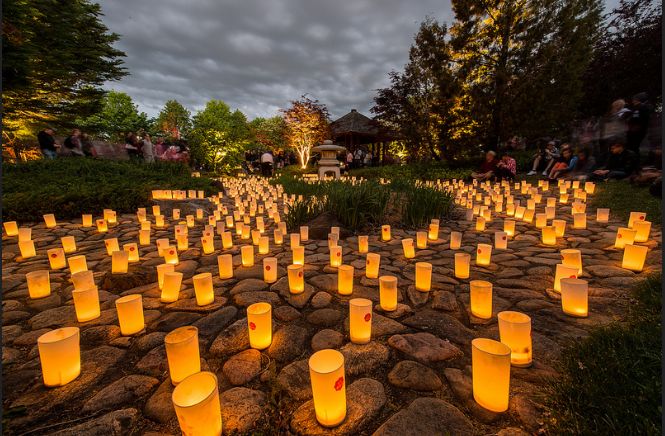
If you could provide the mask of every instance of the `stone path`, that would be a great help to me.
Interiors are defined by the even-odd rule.
[[[200,241],[204,220],[189,229],[190,249],[179,253],[180,263],[175,269],[185,274],[178,302],[169,304],[160,303],[155,267],[163,262],[154,244],[159,237],[174,240],[170,208],[179,207],[183,216],[200,207],[211,213],[215,206],[206,200],[160,201],[169,227],[152,230],[150,246],[139,246],[141,262],[130,264],[129,274],[110,275],[111,262],[102,240],[116,236],[120,243],[137,242],[139,225],[135,215],[122,215],[106,235],[80,225],[80,221],[60,221],[55,229],[46,229],[43,223],[31,225],[38,256],[21,259],[16,238],[3,236],[3,371],[5,422],[7,435],[38,429],[38,434],[180,434],[171,399],[172,390],[164,346],[164,334],[183,325],[198,326],[202,367],[217,374],[225,434],[259,432],[266,434],[488,434],[517,435],[535,432],[541,425],[543,412],[536,395],[543,379],[557,375],[552,366],[564,341],[585,336],[591,327],[621,319],[629,302],[627,288],[651,272],[660,271],[661,228],[653,228],[647,245],[650,249],[644,271],[638,274],[621,268],[622,250],[613,249],[616,230],[626,224],[612,220],[607,224],[595,223],[595,211],[588,211],[588,229],[572,230],[569,205],[557,206],[557,218],[568,220],[565,236],[554,247],[540,244],[540,230],[519,221],[506,250],[494,250],[491,264],[486,267],[471,266],[470,280],[454,278],[454,251],[449,249],[450,231],[463,232],[462,252],[474,253],[477,243],[493,243],[493,231],[502,230],[503,214],[489,222],[485,231],[475,232],[475,223],[462,220],[441,223],[440,238],[408,260],[402,255],[401,238],[415,236],[415,232],[392,228],[392,241],[380,242],[378,228],[370,237],[370,252],[381,253],[381,273],[398,276],[399,308],[394,314],[374,309],[372,341],[366,345],[352,344],[348,335],[348,300],[359,296],[379,302],[378,280],[364,277],[365,256],[357,252],[357,236],[341,238],[344,263],[356,266],[354,295],[338,296],[336,268],[329,266],[328,242],[317,240],[306,241],[305,292],[297,296],[289,294],[285,268],[291,263],[288,236],[280,247],[272,242],[273,221],[265,218],[273,256],[279,260],[277,283],[264,283],[261,261],[266,255],[255,254],[255,267],[241,267],[240,242],[234,234],[234,248],[222,251],[219,236],[215,241],[215,254],[203,255]],[[476,405],[471,394],[471,339],[479,337],[498,339],[496,312],[515,309],[532,317],[533,367],[511,369],[510,407],[507,413],[495,414]],[[60,247],[60,236],[75,236],[79,254],[84,254],[100,289],[101,317],[83,324],[76,321],[68,269],[50,272],[52,292],[48,298],[29,300],[25,273],[48,268],[46,249]],[[348,415],[342,426],[327,431],[316,423],[311,398],[307,359],[316,350],[335,347],[345,355]],[[59,389],[43,387],[36,339],[45,332],[65,325],[81,328],[82,372],[77,379]],[[590,288],[589,318],[573,318],[563,314],[558,294],[552,291],[554,269],[563,248],[579,248],[583,254],[584,275]],[[269,301],[273,307],[273,344],[261,352],[249,348],[245,306],[257,301]],[[142,294],[146,329],[135,336],[121,336],[114,301],[127,294]],[[469,311],[469,281],[473,279],[489,280],[494,286],[494,312],[491,320],[475,319]],[[195,304],[192,275],[212,271],[216,303],[201,308]],[[418,260],[433,263],[432,290],[424,294],[413,287],[414,265]],[[236,277],[224,280],[218,277],[217,254],[232,253]],[[233,201],[222,200],[232,213]]]

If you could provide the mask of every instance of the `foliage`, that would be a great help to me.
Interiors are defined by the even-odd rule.
[[[315,197],[308,197],[301,201],[298,200],[291,205],[284,219],[289,230],[296,230],[302,225],[317,217],[323,210],[323,205],[321,202],[317,201]]]
[[[467,178],[471,173],[470,167],[461,167],[453,166],[447,163],[439,162],[429,162],[425,163],[416,163],[400,166],[396,165],[369,167],[351,170],[349,174],[356,177],[361,177],[369,179],[376,179],[380,178],[389,179],[394,181],[400,179],[414,180],[461,179]]]
[[[149,203],[152,189],[190,189],[205,190],[208,195],[218,191],[209,178],[192,178],[190,169],[185,165],[160,161],[150,165],[128,161],[115,161],[80,158],[64,158],[52,160],[40,160],[17,164],[2,163],[3,178],[2,183],[3,193],[2,210],[3,220],[40,221],[45,213],[55,213],[57,218],[79,218],[84,213],[100,214],[104,208],[111,208],[120,213],[132,213]]]
[[[28,128],[35,134],[46,123],[69,128],[76,118],[85,118],[98,111],[104,92],[100,86],[106,82],[120,79],[127,74],[122,64],[123,53],[112,46],[120,37],[110,32],[101,20],[101,9],[99,4],[86,0],[8,0],[3,3],[2,30],[2,43],[3,131],[16,131]]]
[[[243,113],[238,110],[232,112],[227,104],[220,100],[212,100],[207,103],[205,108],[194,115],[192,123],[193,127],[189,136],[192,156],[199,164],[211,170],[216,171],[228,172],[238,167],[244,156],[244,152],[250,141],[250,133],[246,118]]]
[[[264,149],[272,150],[276,152],[287,147],[287,127],[284,118],[279,116],[268,118],[259,117],[254,119],[248,124],[252,135],[252,139],[254,147]]]
[[[412,184],[408,189],[404,190],[399,199],[402,206],[401,211],[401,221],[404,225],[416,228],[421,228],[429,223],[433,218],[440,219],[449,217],[453,207],[453,199],[451,194],[434,188],[414,185]]]
[[[302,168],[305,168],[309,160],[311,148],[329,137],[329,114],[327,108],[317,100],[313,100],[304,95],[298,100],[291,101],[291,106],[287,109],[280,110],[283,114],[286,125],[287,143],[290,147],[294,148],[300,158]]]
[[[97,113],[89,117],[77,121],[78,126],[84,130],[89,132],[96,133],[103,139],[120,142],[124,140],[126,133],[141,131],[149,128],[149,121],[146,113],[138,111],[138,107],[133,102],[131,97],[126,93],[115,91],[110,91],[102,100],[101,110]]]
[[[594,195],[590,197],[589,205],[595,208],[609,208],[611,216],[615,218],[619,218],[627,222],[630,212],[638,209],[646,213],[647,218],[653,223],[654,228],[661,224],[662,214],[662,206],[661,199],[653,196],[649,193],[648,187],[641,187],[629,184],[625,181],[610,180],[610,181],[598,184]]]
[[[326,199],[324,209],[334,214],[344,226],[352,230],[357,230],[368,224],[375,225],[380,225],[390,197],[390,192],[386,187],[375,182],[367,182],[354,185],[341,181],[326,182],[325,189]]]
[[[156,130],[155,133],[162,135],[169,139],[179,139],[184,135],[186,138],[191,129],[191,114],[183,105],[176,100],[168,100],[158,115],[154,126]]]
[[[661,402],[662,385],[661,374],[661,297],[661,276],[652,276],[633,289],[634,302],[629,306],[630,310],[625,323],[615,323],[595,329],[586,339],[572,343],[563,351],[560,361],[560,377],[552,382],[546,391],[550,418],[548,424],[550,434],[633,434],[662,435],[661,419],[662,415]]]

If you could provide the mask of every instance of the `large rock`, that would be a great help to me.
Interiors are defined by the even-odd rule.
[[[156,378],[140,375],[128,375],[110,384],[98,392],[91,398],[83,404],[82,412],[96,411],[113,408],[124,403],[131,403],[146,396],[159,382]]]
[[[307,316],[307,321],[315,325],[325,327],[330,327],[334,326],[341,320],[342,314],[338,310],[329,308],[324,308],[322,309],[318,309],[314,311]]]
[[[268,289],[269,285],[264,280],[250,278],[239,281],[230,291],[230,295],[235,295],[246,292],[264,291]]]
[[[418,398],[407,407],[396,413],[377,429],[373,436],[429,435],[443,435],[448,434],[457,436],[474,435],[474,428],[472,422],[457,408],[444,400],[436,398]]]
[[[413,334],[395,335],[389,338],[388,343],[390,346],[419,361],[426,364],[453,359],[463,355],[462,351],[454,345],[429,333],[417,333]]]
[[[249,347],[249,340],[247,322],[247,318],[243,318],[236,321],[219,334],[212,344],[209,350],[211,354],[222,356],[226,356],[237,353]]]
[[[311,383],[309,373],[308,359],[303,359],[289,364],[284,367],[276,377],[276,385],[287,392],[291,397],[297,400],[304,400],[312,397]]]
[[[260,373],[261,369],[261,354],[258,350],[250,349],[241,352],[233,356],[226,361],[223,366],[223,374],[229,379],[230,383],[237,386],[242,385],[250,381]]]
[[[441,389],[443,385],[440,379],[433,370],[417,362],[411,361],[399,361],[388,375],[388,381],[395,386],[402,388],[420,391],[432,391]]]
[[[162,331],[167,333],[179,327],[190,325],[203,317],[199,314],[188,312],[171,312],[161,316],[152,326],[148,326],[153,330]]]
[[[440,337],[447,338],[459,344],[468,344],[474,337],[474,332],[466,327],[459,321],[453,317],[447,314],[432,310],[426,309],[402,321],[405,325],[425,331],[431,332]]]
[[[313,351],[318,351],[324,349],[335,349],[342,345],[344,340],[344,336],[340,333],[334,330],[328,329],[323,329],[316,333],[313,337],[311,341],[311,347]]]
[[[234,303],[237,305],[246,307],[259,302],[265,302],[269,303],[274,306],[280,302],[280,298],[276,293],[268,291],[249,291],[238,294],[233,297]]]
[[[193,325],[198,328],[199,337],[210,338],[218,334],[236,315],[238,311],[235,307],[229,306],[218,310],[194,322]]]
[[[305,352],[308,338],[307,330],[301,327],[294,325],[286,325],[277,331],[273,336],[272,342],[266,353],[279,362],[289,362],[296,358]]]
[[[223,427],[223,434],[234,434],[238,433],[243,434],[249,433],[256,427],[258,422],[266,416],[266,396],[263,392],[242,387],[236,387],[223,392],[219,397],[220,401]]]
[[[134,427],[134,424],[138,417],[138,410],[131,408],[111,412],[100,417],[91,420],[50,434],[54,436],[60,436],[83,435],[93,436],[97,435],[102,436],[122,436],[130,433]]]
[[[375,341],[361,345],[360,344],[348,343],[339,350],[344,356],[345,364],[345,371],[347,375],[357,375],[370,373],[378,368],[387,362],[389,355],[389,351],[387,347]]]
[[[166,424],[177,419],[172,401],[172,396],[173,386],[171,380],[167,377],[147,401],[144,408],[144,413],[146,417],[163,424]]]

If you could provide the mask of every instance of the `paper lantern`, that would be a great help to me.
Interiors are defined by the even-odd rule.
[[[526,211],[526,208],[522,206],[517,206],[515,212],[515,218],[518,219],[523,219]]]
[[[608,208],[598,208],[597,211],[596,218],[597,222],[602,223],[607,223],[609,220],[610,209]]]
[[[96,222],[97,229],[99,233],[104,233],[108,231],[108,224],[106,220],[102,219],[97,219]]]
[[[340,352],[330,349],[325,349],[316,352],[310,357],[308,361],[315,413],[316,418],[319,424],[325,427],[334,427],[342,423],[346,416],[346,395],[344,365],[344,357]]]
[[[196,212],[196,219],[200,219],[199,220],[203,219],[203,210],[199,208],[197,208],[195,214]]]
[[[545,210],[545,216],[546,220],[551,220],[555,218],[556,214],[556,208],[554,207],[546,207]]]
[[[553,226],[546,226],[541,229],[541,240],[544,245],[556,245],[556,228]]]
[[[478,244],[476,252],[476,265],[489,265],[491,260],[492,245],[486,244]]]
[[[455,250],[456,250],[460,249],[462,240],[462,232],[452,231],[450,235],[450,249]]]
[[[179,259],[176,247],[170,246],[168,246],[163,248],[162,252],[164,259],[165,263],[173,264],[174,265],[178,265],[179,263]]]
[[[329,248],[336,247],[338,246],[339,235],[334,233],[329,233],[327,239]]]
[[[547,225],[547,215],[544,213],[539,213],[535,215],[536,218],[535,227],[541,229]]]
[[[28,241],[32,239],[31,236],[31,230],[33,230],[29,227],[22,227],[18,229],[18,241],[20,242],[24,241]],[[74,249],[75,251],[75,247],[74,245]]]
[[[78,272],[87,271],[87,264],[85,255],[77,255],[79,256],[74,256],[67,258],[67,260],[71,275]]]
[[[475,213],[475,209],[478,207],[476,206],[475,205],[473,209],[467,209],[465,212],[465,220],[468,221],[472,221]]]
[[[61,241],[62,247],[65,253],[72,253],[77,251],[75,239],[73,236],[65,236],[60,239],[62,240]]]
[[[51,269],[56,270],[62,269],[66,267],[66,261],[64,251],[62,248],[55,248],[47,250],[47,254],[49,261]]]
[[[171,303],[175,302],[179,299],[179,295],[181,287],[183,277],[183,273],[172,271],[164,271],[163,274],[163,282],[161,287],[162,293],[161,291],[160,301],[164,303]],[[197,303],[198,301],[198,294],[197,296]],[[172,267],[174,265],[168,265]]]
[[[80,356],[80,337],[79,328],[75,327],[65,327],[46,332],[37,339],[39,356],[44,384],[48,387],[64,386],[78,377],[81,369]]]
[[[595,191],[595,183],[587,181],[586,183],[585,181],[584,189],[586,193],[590,195],[594,193]]]
[[[638,272],[642,271],[648,251],[648,247],[644,246],[639,246],[630,244],[626,244],[624,248],[624,253],[622,263],[622,268]]]
[[[165,225],[165,220],[163,215],[155,215],[155,226],[158,228],[163,228]]]
[[[338,268],[338,293],[341,295],[351,295],[353,291],[354,273],[354,267],[350,265],[340,265]]]
[[[250,239],[251,235],[251,228],[249,225],[245,224],[241,225],[243,226],[238,226],[239,230],[241,227],[241,238],[244,239]]]
[[[259,239],[261,236],[261,232],[258,230],[252,230],[251,232],[252,244],[255,245],[259,245]]]
[[[415,256],[415,249],[413,243],[413,239],[409,238],[408,238],[401,241],[403,249],[404,257],[408,259],[416,257]]]
[[[514,216],[515,214],[515,208],[516,210],[515,204],[510,203],[512,204],[506,204],[506,215],[509,216]]]
[[[293,264],[287,266],[287,270],[289,286],[289,290],[291,294],[298,294],[304,292],[304,268],[302,264]]]
[[[358,249],[359,253],[363,254],[364,253],[368,253],[369,249],[368,236],[364,235],[360,235],[362,236],[358,236]]]
[[[233,277],[233,259],[231,254],[224,254],[218,256],[218,263],[219,275],[221,279],[229,279]]]
[[[376,253],[367,253],[366,258],[366,278],[378,278],[380,263],[381,256]]]
[[[651,226],[651,222],[647,221],[635,221],[633,224],[633,229],[636,233],[635,232],[634,242],[648,242]]]
[[[140,260],[139,256],[138,245],[135,243],[129,243],[123,245],[123,250],[128,253],[128,261],[131,263],[137,262]]]
[[[510,219],[505,219],[504,222],[503,230],[507,235],[511,237],[515,235],[515,221]]]
[[[566,221],[562,220],[556,220],[556,219],[552,221],[552,226],[554,227],[555,231],[555,237],[563,237],[565,233],[566,223]]]
[[[272,342],[272,314],[271,305],[266,302],[258,302],[247,307],[247,316],[248,328],[250,347],[259,350],[263,350],[269,347]]]
[[[644,221],[646,218],[646,213],[642,212],[631,212],[629,218],[628,224],[628,228],[633,228],[633,223],[636,221]]]
[[[586,229],[586,214],[584,213],[573,213],[573,228],[576,229]]]
[[[511,348],[511,356],[510,360],[512,365],[518,367],[526,367],[531,366],[532,362],[531,318],[527,315],[520,312],[510,311],[504,311],[497,314],[499,328],[500,342]]]
[[[509,403],[510,372],[511,360],[511,349],[503,343],[484,338],[472,339],[472,388],[474,400],[482,407],[491,411],[499,413],[507,410]]]
[[[381,235],[382,241],[389,241],[391,238],[391,230],[390,225],[382,225],[381,228]]]
[[[201,242],[204,255],[205,254],[212,254],[214,251],[214,241],[213,237],[207,236],[205,236],[201,238]]]
[[[168,333],[164,338],[165,347],[171,381],[173,385],[177,385],[190,375],[201,372],[201,361],[199,351],[198,329],[194,326],[184,326],[175,329]]]
[[[111,256],[113,252],[118,251],[120,251],[119,243],[117,238],[111,238],[109,239],[105,239],[104,242],[106,250],[108,255]]]
[[[221,236],[222,238],[222,246],[224,250],[230,249],[233,247],[232,234],[231,232],[227,231],[223,232]]]
[[[304,260],[305,254],[304,247],[302,246],[297,246],[292,248],[292,263],[298,265],[304,265]]]
[[[563,265],[575,268],[577,268],[577,274],[578,276],[582,274],[583,270],[582,266],[582,262],[581,251],[577,249],[561,249],[562,263]]]
[[[432,263],[422,262],[417,262],[415,265],[415,286],[416,290],[424,292],[428,292],[431,288],[432,267]]]
[[[561,302],[563,312],[574,317],[588,317],[588,284],[585,280],[566,278],[561,279]]]
[[[426,249],[427,247],[427,236],[428,236],[427,232],[423,232],[421,231],[416,233],[416,245],[418,249]]]
[[[47,228],[53,228],[57,226],[56,220],[54,214],[44,214],[43,217],[45,224]]]
[[[437,223],[431,223],[429,224],[428,233],[428,239],[433,241],[438,240],[439,236],[439,224]]]
[[[74,289],[79,290],[90,288],[95,286],[94,279],[94,275],[92,271],[85,270],[87,271],[80,271],[71,275],[71,280],[74,286]]]
[[[365,344],[371,341],[372,313],[372,300],[361,298],[355,298],[350,300],[349,301],[349,316],[350,336],[351,342],[358,344]]]
[[[633,244],[637,231],[629,228],[619,227],[617,233],[614,246],[619,249],[623,249],[626,244]]]
[[[299,233],[293,233],[289,235],[290,237],[290,245],[291,249],[295,248],[300,246],[300,243],[301,237]]]
[[[472,280],[470,283],[470,303],[471,313],[478,318],[489,319],[492,317],[492,283],[480,280]]]
[[[186,215],[185,220],[186,218],[186,223],[187,227],[192,228],[194,227],[195,223],[195,219],[193,215]]]
[[[263,271],[264,281],[267,283],[273,283],[277,281],[277,258],[273,257],[267,257],[263,259]]]
[[[8,237],[9,236],[17,236],[18,234],[18,226],[16,221],[7,221],[3,223],[3,226]]]
[[[139,231],[139,244],[143,246],[148,245],[150,245],[150,231],[149,229],[147,230],[143,229]]]
[[[330,266],[333,267],[339,267],[343,262],[342,251],[342,247],[337,246],[329,249],[330,253],[329,256]]]
[[[470,254],[466,253],[455,253],[455,278],[465,279],[469,278],[470,264]]]
[[[578,266],[569,266],[562,264],[557,264],[555,268],[555,277],[553,287],[554,291],[560,292],[561,288],[560,287],[560,282],[562,278],[577,278],[578,272]]]
[[[330,233],[335,234],[339,237],[340,231],[340,227],[336,226],[331,226],[330,231]]]
[[[559,202],[562,204],[566,204],[567,203],[569,198],[569,194],[565,193],[561,193],[559,198]]]
[[[100,306],[98,288],[94,285],[84,289],[76,289],[72,291],[72,295],[77,318],[78,322],[86,322],[100,317]]]
[[[212,276],[211,272],[204,272],[193,276],[193,282],[197,305],[200,306],[205,306],[214,302],[214,296]]]
[[[522,218],[524,222],[531,223],[533,219],[535,214],[535,210],[531,209],[527,209],[524,213],[523,218]]]
[[[259,254],[268,254],[270,250],[269,247],[269,237],[267,236],[261,236],[259,239]]]
[[[172,400],[180,428],[184,436],[218,436],[222,434],[222,424],[221,409],[216,376],[210,372],[203,371],[191,375],[182,380],[174,389],[172,395]]]
[[[494,235],[494,248],[497,249],[507,249],[508,237],[507,233],[502,231],[497,231]]]
[[[128,272],[128,265],[129,253],[123,250],[119,250],[112,253],[112,274],[124,274]]]
[[[282,245],[283,243],[283,234],[279,229],[275,229],[274,232],[274,243],[277,245]]]
[[[476,231],[484,231],[485,229],[486,221],[484,217],[480,216],[479,215],[476,219],[476,223],[475,228]]]
[[[26,277],[29,295],[31,299],[37,299],[46,297],[51,294],[50,277],[49,270],[37,270],[26,273]]]
[[[142,301],[141,295],[137,294],[133,294],[119,298],[115,302],[121,333],[123,336],[127,336],[135,334],[143,330],[145,326]]]

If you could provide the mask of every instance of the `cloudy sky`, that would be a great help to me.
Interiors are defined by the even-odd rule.
[[[102,0],[103,20],[110,30],[122,36],[116,46],[127,54],[125,61],[130,75],[117,82],[109,83],[107,88],[128,93],[143,111],[154,117],[167,99],[176,99],[193,112],[201,109],[209,99],[221,99],[244,112],[251,119],[258,116],[271,116],[305,92],[327,105],[334,119],[354,108],[367,114],[376,89],[388,85],[387,72],[403,67],[407,60],[409,47],[421,21],[428,15],[449,23],[452,17],[450,2],[443,0],[195,0]]]

